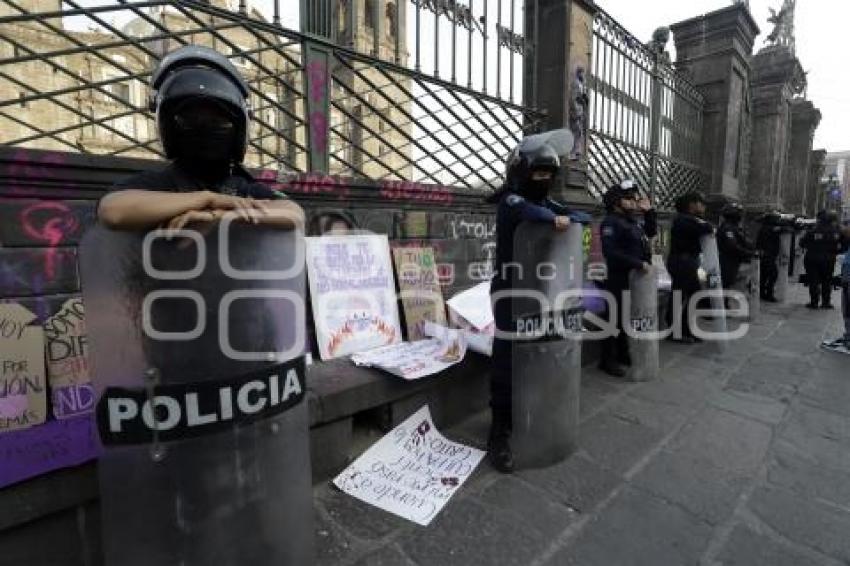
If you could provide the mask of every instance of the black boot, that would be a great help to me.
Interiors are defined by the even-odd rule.
[[[617,363],[612,360],[602,360],[599,365],[599,369],[604,372],[611,376],[621,378],[626,376],[626,371]]]
[[[492,466],[501,473],[508,474],[513,472],[514,468],[514,464],[512,452],[510,445],[510,424],[504,419],[498,418],[494,416],[488,441],[488,456]]]

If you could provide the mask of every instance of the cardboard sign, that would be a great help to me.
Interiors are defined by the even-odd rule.
[[[398,343],[402,338],[395,292],[395,286],[387,236],[383,235],[344,235],[306,238],[307,266],[316,333],[321,358],[325,360]]]
[[[378,368],[408,380],[414,380],[438,373],[463,360],[466,350],[465,342],[461,333],[426,322],[424,329],[426,333],[435,337],[414,342],[404,342],[353,355],[352,360],[355,364]]]
[[[413,248],[393,248],[393,254],[407,329],[409,342],[425,339],[424,324],[429,322],[444,326],[446,322],[445,306],[438,278],[436,263],[433,249],[429,247]]]
[[[445,439],[434,426],[428,407],[424,406],[371,447],[336,478],[333,483],[344,492],[363,501],[426,527],[472,474],[484,456],[484,451]]]
[[[0,434],[17,430],[25,429],[44,422],[46,417],[46,395],[47,385],[44,362],[44,332],[40,325],[31,325],[37,316],[18,303],[2,303],[0,307]]]
[[[94,406],[95,392],[91,383],[88,360],[85,312],[81,296],[67,300],[57,312],[46,320],[44,324],[47,360],[47,369],[51,392],[53,413],[56,418],[65,418],[93,411]]]

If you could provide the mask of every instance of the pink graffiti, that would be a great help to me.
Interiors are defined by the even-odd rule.
[[[387,199],[394,200],[401,200],[450,204],[453,200],[453,194],[450,188],[439,185],[430,185],[408,181],[381,181],[380,196]]]
[[[284,183],[280,185],[282,191],[287,192],[312,196],[335,196],[340,200],[348,198],[350,191],[351,182],[341,177],[314,172],[291,178]]]
[[[33,187],[35,181],[41,180],[50,177],[47,173],[50,168],[65,165],[67,160],[66,153],[55,151],[42,151],[23,149],[19,149],[13,155],[2,174],[7,179],[4,183],[2,193],[18,195],[27,195],[36,193],[37,189]],[[68,188],[73,188],[73,184],[63,180],[64,186]],[[55,179],[55,174],[51,179]]]
[[[326,153],[328,146],[328,119],[324,112],[320,111],[315,111],[310,113],[309,119],[311,138],[312,143],[315,150],[320,153]]]
[[[46,276],[51,279],[55,276],[56,269],[57,253],[56,247],[69,235],[77,232],[80,226],[79,221],[68,206],[60,202],[52,201],[43,201],[30,206],[23,210],[20,216],[21,229],[29,237],[44,243],[48,246],[44,267]]]
[[[306,69],[308,75],[310,87],[309,94],[309,99],[313,102],[321,102],[326,97],[327,91],[327,68],[323,61],[315,60],[307,64]]]

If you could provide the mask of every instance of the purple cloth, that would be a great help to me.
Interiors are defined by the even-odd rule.
[[[12,432],[0,433],[0,488],[56,469],[75,466],[98,457],[101,449],[96,434],[94,415],[90,413],[60,420],[51,420],[39,425],[26,429]]]

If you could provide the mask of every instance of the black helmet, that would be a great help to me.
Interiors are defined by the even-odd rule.
[[[675,202],[675,207],[678,212],[686,212],[688,207],[691,203],[698,203],[706,204],[706,199],[702,192],[694,190],[687,193],[677,198]]]
[[[574,138],[569,130],[561,129],[525,137],[511,153],[508,158],[506,168],[506,188],[532,200],[538,200],[545,197],[554,186],[561,166],[561,156],[568,154],[572,147]],[[532,180],[533,171],[547,171],[553,173],[549,180]]]
[[[249,87],[238,71],[228,58],[214,50],[203,46],[184,46],[166,55],[152,74],[150,84],[152,91],[149,107],[156,115],[159,133],[167,158],[175,159],[181,156],[176,142],[175,125],[172,121],[176,111],[184,104],[199,100],[206,100],[224,108],[233,119],[236,129],[236,136],[230,157],[234,163],[242,163],[247,147],[247,135],[250,113],[248,101]]]
[[[637,183],[631,179],[626,179],[619,183],[610,186],[603,196],[603,204],[607,210],[611,210],[620,203],[622,199],[640,195]]]
[[[726,205],[721,212],[721,216],[725,219],[734,222],[739,222],[743,217],[743,207],[739,203],[731,202]]]

